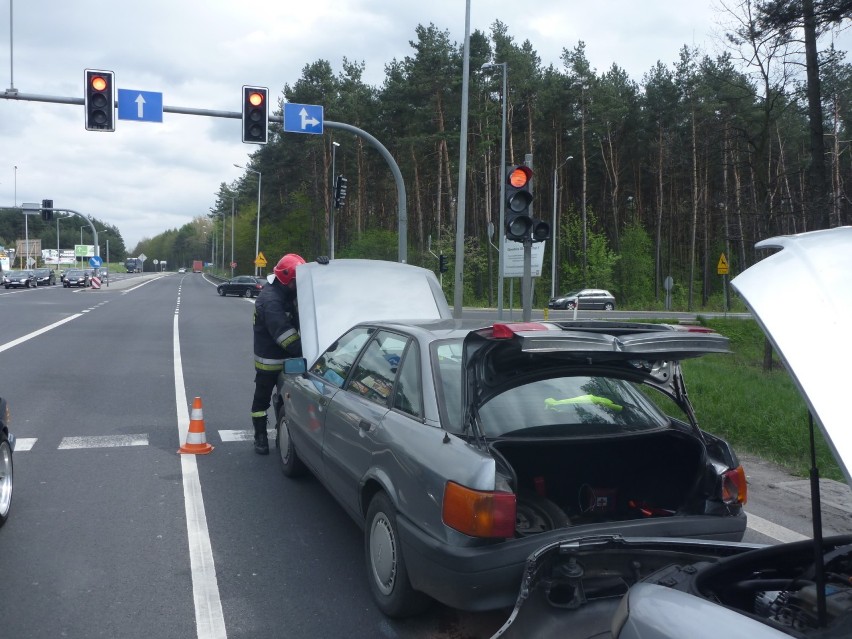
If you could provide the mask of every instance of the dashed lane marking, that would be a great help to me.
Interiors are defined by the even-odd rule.
[[[134,446],[148,446],[148,434],[134,434],[129,435],[90,436],[84,437],[64,437],[58,447],[59,450],[75,449],[104,448]]]

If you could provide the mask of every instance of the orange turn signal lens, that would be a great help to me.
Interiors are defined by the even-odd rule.
[[[722,500],[727,504],[739,504],[744,505],[747,501],[747,481],[743,466],[738,466],[737,468],[726,472],[722,476]]]
[[[447,482],[443,502],[443,520],[446,525],[460,532],[475,537],[500,538],[514,538],[516,525],[516,497],[513,493],[497,491],[481,491],[470,489],[453,482]]]

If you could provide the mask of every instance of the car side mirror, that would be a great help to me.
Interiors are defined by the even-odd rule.
[[[286,374],[302,374],[306,373],[307,369],[306,359],[302,357],[303,358],[290,358],[284,360],[284,368],[283,372]]]

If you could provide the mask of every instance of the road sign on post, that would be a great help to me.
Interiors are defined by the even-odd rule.
[[[118,88],[118,119],[152,122],[163,122],[163,93],[132,90]]]
[[[292,103],[284,103],[283,123],[285,132],[303,133],[312,134],[323,134],[323,107],[319,105],[311,105]]]
[[[723,252],[720,256],[717,266],[717,275],[727,275],[729,272],[729,266],[728,262],[724,253]]]

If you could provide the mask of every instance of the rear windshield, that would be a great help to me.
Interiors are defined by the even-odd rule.
[[[515,387],[491,399],[479,408],[480,425],[486,437],[559,437],[609,435],[658,429],[668,426],[670,420],[649,398],[640,386],[632,382],[610,377],[573,375],[534,381]],[[462,406],[461,361],[460,344],[441,344],[435,351],[437,358],[437,388],[442,404],[442,418],[448,430],[461,433]],[[655,395],[660,393],[648,388]]]

